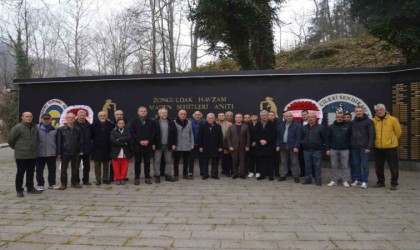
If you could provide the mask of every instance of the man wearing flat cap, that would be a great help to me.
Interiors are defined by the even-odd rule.
[[[48,179],[49,189],[58,189],[58,186],[56,186],[56,160],[57,146],[56,142],[57,140],[57,129],[51,125],[52,121],[51,115],[47,113],[41,115],[41,120],[39,125],[37,126],[38,130],[38,146],[36,164],[36,179],[38,184],[37,189],[42,191],[44,188],[45,180],[43,174],[45,166],[46,164],[48,168]]]

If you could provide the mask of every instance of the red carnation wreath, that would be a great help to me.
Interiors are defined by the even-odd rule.
[[[86,120],[90,123],[94,122],[93,121],[94,114],[92,110],[89,106],[85,105],[71,105],[73,106],[68,106],[62,113],[60,119],[60,124],[61,126],[66,123],[66,114],[70,112],[76,115],[79,110],[83,110],[87,113]]]
[[[310,112],[314,112],[317,116],[318,120],[318,124],[322,122],[323,114],[321,111],[322,109],[316,101],[309,99],[296,99],[291,102],[285,106],[284,111],[291,111],[295,120],[300,122],[302,121],[301,112],[305,110],[309,111]]]

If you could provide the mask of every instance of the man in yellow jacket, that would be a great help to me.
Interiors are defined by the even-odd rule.
[[[399,173],[398,160],[398,151],[399,139],[402,133],[402,130],[398,119],[390,115],[386,110],[385,104],[378,104],[374,106],[376,114],[373,120],[375,131],[374,155],[375,163],[375,168],[378,181],[375,187],[385,187],[384,165],[386,160],[387,161],[391,174],[391,190],[395,190],[397,189]]]

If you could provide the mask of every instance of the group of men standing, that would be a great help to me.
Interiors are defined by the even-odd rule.
[[[80,188],[84,185],[89,185],[90,161],[93,160],[97,185],[108,184],[116,177],[117,184],[125,184],[129,158],[134,154],[134,185],[140,185],[141,166],[143,162],[145,184],[160,183],[162,175],[169,182],[179,181],[180,172],[179,167],[181,159],[183,164],[182,177],[189,180],[194,179],[194,160],[198,159],[200,175],[203,180],[210,178],[219,179],[219,160],[222,160],[222,174],[235,179],[256,177],[257,181],[267,178],[272,182],[277,174],[279,181],[285,181],[290,171],[296,183],[300,183],[300,177],[304,176],[303,184],[309,184],[313,182],[320,187],[322,182],[321,166],[322,152],[326,147],[326,153],[331,159],[331,181],[327,186],[335,186],[338,181],[337,169],[341,166],[343,186],[347,187],[361,185],[362,189],[367,187],[369,172],[369,154],[374,150],[376,174],[378,178],[376,187],[385,187],[384,164],[386,160],[391,170],[391,189],[395,190],[398,183],[398,140],[401,135],[401,128],[397,119],[388,114],[383,104],[375,105],[376,116],[372,120],[365,114],[362,107],[355,107],[355,118],[351,121],[351,115],[337,112],[335,122],[326,128],[319,123],[315,113],[302,110],[302,122],[295,121],[291,111],[283,112],[283,121],[276,120],[273,112],[261,111],[259,115],[253,114],[234,114],[230,112],[216,114],[208,113],[204,120],[201,111],[195,111],[190,120],[186,110],[180,110],[176,119],[170,120],[166,109],[160,109],[155,120],[149,119],[147,108],[142,106],[137,109],[138,117],[128,122],[124,119],[122,110],[115,111],[116,125],[108,120],[107,112],[98,112],[98,119],[91,125],[86,119],[86,112],[80,109],[76,115],[70,112],[66,116],[66,124],[58,129],[51,125],[51,115],[43,114],[39,125],[34,125],[31,112],[22,113],[22,122],[12,129],[9,139],[9,145],[14,149],[17,167],[16,184],[17,197],[23,197],[23,179],[26,171],[26,186],[29,193],[40,193],[44,188],[43,172],[46,164],[48,168],[48,181],[50,189],[66,189],[68,184],[67,167],[71,165],[71,187]],[[56,157],[61,158],[61,186],[56,185]],[[119,164],[120,160],[126,165],[116,176],[109,163],[112,157],[112,163]],[[34,187],[33,177],[36,166],[38,188]],[[83,176],[80,181],[79,168],[83,162]],[[153,159],[153,179],[150,171],[151,159]]]

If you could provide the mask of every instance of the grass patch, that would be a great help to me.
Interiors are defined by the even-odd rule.
[[[267,216],[263,215],[262,216],[256,217],[256,219],[265,220],[269,219],[268,218]]]

